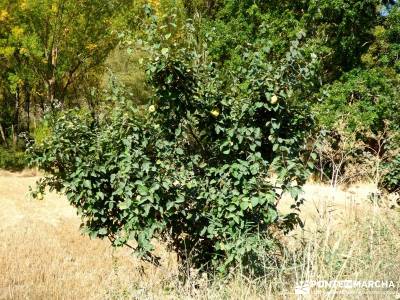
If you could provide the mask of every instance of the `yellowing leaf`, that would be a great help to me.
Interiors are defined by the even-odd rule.
[[[0,54],[4,55],[5,57],[10,58],[12,55],[13,57],[14,51],[15,53],[15,49],[16,48],[12,47],[7,46],[9,47],[0,48]]]
[[[22,0],[20,6],[21,10],[26,10],[28,7],[27,1],[26,0]]]
[[[58,7],[57,4],[53,3],[55,4],[52,4],[51,11],[55,13],[59,12],[58,11]]]
[[[93,43],[88,43],[90,44],[86,45],[86,49],[90,51],[96,50],[95,49],[99,46]]]
[[[150,3],[152,8],[154,9],[156,13],[159,11],[160,5],[160,0],[149,0],[149,4]]]
[[[211,112],[210,112],[212,116],[216,118],[217,117],[220,115],[220,112],[218,108],[213,109]]]
[[[28,54],[29,52],[30,51],[26,48],[21,48],[20,51],[21,54]]]
[[[11,33],[12,31],[12,35],[16,38],[20,38],[23,35],[24,31],[24,29],[18,26],[17,26],[13,28],[12,27]]]
[[[0,13],[0,22],[4,21],[8,18],[9,14],[8,13],[6,10],[1,10]]]
[[[154,105],[149,106],[149,109],[148,109],[150,113],[154,112],[156,109]]]

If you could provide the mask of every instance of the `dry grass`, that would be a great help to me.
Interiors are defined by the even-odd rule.
[[[294,251],[289,254],[293,261],[297,260],[296,267],[292,274],[296,277],[296,281],[311,280],[390,280],[397,284],[397,289],[378,290],[379,294],[365,293],[369,290],[359,290],[353,297],[357,299],[400,299],[400,215],[398,210],[390,209],[384,205],[379,207],[368,199],[369,195],[375,189],[370,185],[356,185],[346,190],[340,189],[332,191],[329,187],[313,184],[305,187],[307,202],[303,208],[302,217],[306,223],[305,230],[293,232],[292,237],[297,243],[290,240],[294,247],[303,244],[297,258]],[[341,299],[340,295],[330,295],[326,293],[318,296],[322,299]]]
[[[138,262],[125,249],[113,250],[107,241],[91,240],[79,233],[79,220],[72,208],[58,195],[50,194],[42,201],[28,200],[28,188],[38,178],[31,173],[16,174],[0,172],[0,299],[264,299],[268,298],[285,299],[297,299],[293,293],[295,281],[324,279],[385,280],[400,281],[400,215],[398,211],[375,205],[366,200],[371,187],[367,185],[354,186],[348,190],[338,190],[333,192],[326,186],[311,184],[306,186],[306,201],[302,214],[306,222],[306,229],[293,232],[285,241],[289,249],[278,265],[271,265],[266,254],[265,268],[268,275],[258,279],[250,279],[239,270],[234,270],[230,279],[209,281],[205,278],[192,276],[184,285],[179,281],[175,259],[160,247],[158,251],[163,257],[163,266],[159,269]],[[351,297],[357,299],[395,299],[396,288],[376,295],[366,294],[364,289]],[[323,294],[314,293],[312,299],[344,299],[343,295],[330,294],[328,290],[323,290]]]
[[[37,177],[30,177],[28,173],[14,174],[6,172],[1,172],[0,178],[0,299],[92,299],[119,298],[123,295],[130,293],[134,282],[141,282],[143,271],[142,266],[124,249],[115,250],[110,247],[108,241],[92,240],[80,234],[79,229],[79,219],[72,208],[68,206],[67,201],[54,194],[50,194],[42,201],[30,200],[28,196],[29,185],[33,185]],[[168,273],[164,270],[146,271],[155,278],[148,278],[155,283],[157,277],[161,278],[158,272]],[[165,268],[169,267],[174,260],[167,256],[165,260]]]

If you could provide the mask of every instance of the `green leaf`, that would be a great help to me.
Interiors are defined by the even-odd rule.
[[[101,228],[98,232],[98,234],[102,235],[106,235],[108,231],[107,230],[106,228]]]
[[[180,203],[179,204],[184,202],[185,201],[185,197],[182,195],[178,195],[177,200],[176,198],[176,203]]]
[[[105,196],[103,192],[99,191],[98,190],[97,195],[101,200],[104,200]]]
[[[90,181],[88,180],[84,180],[83,184],[84,186],[85,187],[89,189],[91,189],[92,186]]]
[[[251,204],[253,208],[257,206],[259,203],[259,198],[257,197],[251,197],[250,202],[251,200]]]
[[[149,214],[150,210],[152,206],[151,204],[146,204],[142,207],[144,208],[144,213],[142,215],[143,217],[147,217]]]
[[[144,196],[148,195],[149,190],[148,189],[147,187],[143,185],[139,185],[137,189],[140,195]]]
[[[162,48],[161,53],[163,54],[161,55],[167,56],[169,52],[169,49],[167,48]]]
[[[242,210],[246,210],[249,206],[249,202],[245,201],[242,201],[240,204],[240,206]]]
[[[256,163],[250,166],[250,171],[252,175],[256,175],[259,171],[259,164]]]
[[[228,205],[230,206],[226,209],[230,212],[232,212],[236,210],[236,206],[231,204],[232,205]]]
[[[126,200],[125,201],[118,204],[118,207],[122,210],[128,209],[131,205],[132,204],[132,200],[128,199]]]
[[[238,216],[236,215],[232,215],[233,220],[238,224],[240,224],[240,220]]]

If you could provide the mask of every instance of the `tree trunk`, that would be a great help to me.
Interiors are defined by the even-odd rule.
[[[16,148],[17,144],[17,136],[16,132],[15,127],[16,126],[12,125],[12,137],[13,147]]]
[[[27,131],[29,134],[30,130],[30,106],[31,96],[29,87],[26,83],[24,87],[25,91],[25,110],[27,114]]]
[[[14,121],[12,127],[12,134],[13,146],[16,147],[19,128],[19,112],[20,98],[20,94],[19,87],[17,87],[15,97],[15,105],[14,110],[15,108],[14,115]]]
[[[8,145],[4,129],[1,123],[0,126],[0,133],[3,141],[6,147],[8,146]]]
[[[56,73],[55,75],[56,70],[58,54],[58,50],[56,47],[52,49],[50,59],[50,66],[48,84],[48,99],[49,103],[53,108],[55,98],[56,88]]]

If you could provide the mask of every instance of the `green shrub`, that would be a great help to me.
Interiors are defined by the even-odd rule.
[[[38,192],[43,192],[45,186],[64,192],[82,217],[85,230],[93,237],[108,237],[115,246],[131,245],[142,258],[155,262],[153,239],[162,240],[177,253],[182,264],[190,263],[199,268],[219,267],[220,272],[235,263],[256,264],[260,238],[266,237],[273,244],[269,229],[274,228],[286,232],[301,224],[297,214],[302,186],[308,174],[303,155],[305,137],[311,124],[306,106],[296,107],[294,99],[307,85],[312,72],[315,57],[304,56],[293,43],[284,59],[269,60],[269,48],[248,49],[234,74],[224,74],[208,59],[205,45],[199,47],[193,35],[194,28],[190,22],[179,33],[181,40],[167,31],[168,26],[155,26],[150,34],[151,46],[148,50],[151,58],[147,73],[156,93],[152,103],[142,109],[136,107],[119,95],[114,95],[121,100],[109,116],[95,120],[76,111],[58,115],[57,119],[49,119],[52,134],[44,143],[30,146],[31,162],[49,174],[40,183]],[[285,192],[293,196],[292,211],[282,216],[276,206]],[[175,39],[176,43],[170,43],[168,39]]]
[[[322,90],[320,97],[320,101],[313,107],[320,127],[334,131],[338,124],[344,124],[344,130],[358,133],[360,138],[365,140],[367,135],[371,132],[375,134],[384,131],[386,124],[390,126],[389,130],[396,130],[400,121],[400,117],[397,111],[400,78],[392,70],[378,68],[366,70],[355,69],[350,72],[346,73],[338,80],[329,85],[325,85]]]
[[[51,136],[51,129],[49,126],[48,122],[44,121],[40,122],[34,130],[33,133],[33,138],[36,144],[42,144],[45,140]]]
[[[394,159],[387,163],[383,165],[384,175],[379,184],[381,188],[391,193],[395,192],[399,193],[400,191],[400,156],[398,156],[394,158]]]
[[[0,147],[0,169],[4,169],[8,170],[17,171],[21,170],[25,167],[27,163],[25,153],[22,151],[15,150],[11,149],[8,149]]]

